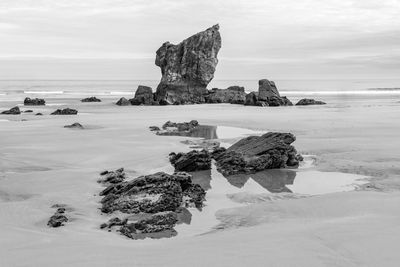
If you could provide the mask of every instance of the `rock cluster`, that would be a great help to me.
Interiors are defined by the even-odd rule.
[[[58,109],[52,113],[50,114],[53,115],[75,115],[79,112],[77,110],[68,108],[64,108],[66,109]]]
[[[143,86],[144,85],[139,85],[135,93],[135,94],[134,98],[130,99],[123,97],[118,100],[116,104],[120,106],[139,105],[159,105],[159,102],[155,101],[155,96],[153,92],[151,87]]]
[[[105,213],[111,213],[117,211],[130,215],[123,219],[115,218],[107,223],[102,225],[101,228],[110,228],[117,226],[121,234],[134,239],[149,237],[154,238],[177,235],[174,227],[179,221],[180,214],[183,207],[196,206],[194,207],[201,208],[205,199],[205,191],[198,185],[192,183],[192,176],[184,172],[178,172],[171,175],[161,172],[150,175],[142,176],[126,182],[123,169],[112,172],[103,172],[101,181],[110,185],[99,194],[104,197],[101,201],[102,205],[101,211]]]
[[[35,105],[33,106],[41,105],[45,105],[45,100],[43,99],[36,98],[32,98],[32,99],[28,97],[26,97],[24,101],[24,105]]]
[[[235,86],[231,86],[226,89],[222,89],[214,88],[213,89],[208,91],[208,95],[205,96],[205,102],[208,103],[221,103],[240,104],[244,104],[246,99],[246,95],[244,87]]]
[[[81,98],[81,102],[101,102],[101,100],[93,96],[94,97],[90,97],[82,99]]]
[[[62,204],[56,204],[51,207],[53,208],[57,208],[57,209],[54,215],[51,216],[47,224],[50,227],[56,228],[57,227],[64,226],[64,223],[68,221],[68,217],[66,215],[67,208],[66,205]]]
[[[302,99],[296,103],[296,106],[303,105],[323,105],[327,104],[325,102],[312,99],[309,99],[306,98]]]
[[[10,115],[17,115],[21,114],[21,112],[19,108],[20,107],[15,106],[17,107],[14,107],[9,110],[8,110],[1,112],[1,114]]]
[[[191,120],[193,121],[179,123],[168,121],[162,126],[162,130],[158,130],[156,135],[176,136],[189,136],[193,130],[194,130],[200,126],[197,120]]]
[[[302,158],[291,144],[295,141],[295,135],[288,133],[276,133],[272,132],[259,136],[252,136],[242,139],[227,149],[223,148],[218,148],[212,153],[212,157],[215,159],[218,171],[227,176],[230,175],[242,173],[253,173],[268,169],[283,168],[290,167],[295,168],[299,166],[299,162]]]
[[[213,79],[218,61],[217,56],[221,46],[221,37],[219,31],[219,24],[214,26],[196,34],[186,39],[177,45],[166,42],[157,50],[155,64],[161,68],[162,77],[156,91],[155,100],[162,104],[181,104],[204,103],[205,99],[204,96],[208,93],[206,88],[209,82]]]
[[[285,97],[281,97],[279,92],[274,82],[266,79],[261,79],[263,80],[259,80],[259,88],[258,92],[252,92],[247,95],[245,99],[244,105],[257,106],[291,106],[293,105],[291,101]]]
[[[179,153],[177,154],[173,152],[169,154],[169,159],[171,163],[175,168],[175,171],[182,171],[191,172],[211,169],[211,153],[206,150],[196,151],[198,150],[194,150],[187,153]]]

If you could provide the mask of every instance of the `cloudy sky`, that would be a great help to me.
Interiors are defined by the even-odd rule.
[[[400,0],[199,0],[0,0],[0,79],[160,79],[160,70],[154,64],[155,52],[164,41],[176,43],[219,22],[223,42],[215,79],[257,79],[261,77],[277,79],[295,79],[398,78],[400,69]]]

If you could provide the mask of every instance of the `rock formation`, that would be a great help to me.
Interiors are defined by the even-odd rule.
[[[117,102],[116,105],[122,106],[126,106],[131,105],[131,102],[127,99],[124,97],[120,98]]]
[[[20,107],[15,106],[17,107],[14,107],[9,110],[8,110],[1,112],[1,114],[10,115],[17,115],[21,114],[21,112],[19,108]]]
[[[305,99],[302,99],[296,103],[296,106],[301,105],[325,105],[326,103],[322,101],[316,101],[318,100],[303,98]]]
[[[244,87],[235,86],[231,86],[226,89],[222,89],[214,88],[213,89],[209,91],[209,93],[205,98],[206,103],[224,103],[239,104],[243,104],[245,103],[246,95],[244,88]]]
[[[66,109],[58,109],[52,113],[50,114],[53,115],[75,115],[79,112],[77,110],[68,108],[64,108]]]
[[[153,105],[157,104],[155,100],[154,99],[154,95],[152,91],[152,88],[150,87],[139,85],[135,93],[135,95],[133,99],[130,99],[131,104],[134,105]]]
[[[227,149],[223,148],[216,149],[213,153],[213,157],[216,161],[217,169],[224,175],[229,175],[241,173],[253,173],[268,169],[292,167],[297,168],[302,158],[299,154],[298,156],[296,149],[291,145],[295,140],[295,135],[288,133],[275,133],[271,132],[260,136],[252,136],[242,139]]]
[[[291,101],[285,97],[280,96],[279,92],[274,82],[266,79],[261,79],[263,80],[259,80],[259,88],[258,93],[252,92],[247,95],[246,96],[244,105],[261,106],[291,106],[293,105]]]
[[[57,208],[56,212],[50,218],[47,224],[50,227],[56,228],[64,225],[65,222],[68,222],[68,217],[66,216],[67,206],[63,204],[56,204],[51,207],[53,208]]]
[[[175,171],[182,171],[191,172],[211,169],[211,153],[206,150],[196,151],[198,150],[194,150],[187,153],[170,153],[169,158],[171,164],[175,167]]]
[[[24,99],[24,105],[32,105],[36,106],[37,105],[45,105],[45,100],[43,99],[36,98],[32,99],[28,97]]]
[[[214,26],[202,32],[200,32],[186,39],[177,45],[166,42],[157,50],[155,64],[161,68],[162,77],[155,94],[156,100],[161,104],[180,104],[205,103],[204,95],[208,94],[206,88],[209,82],[213,79],[216,66],[218,62],[217,55],[221,47],[221,37],[219,31],[219,24]]]
[[[64,128],[79,129],[84,129],[84,128],[80,123],[76,122],[77,123],[74,123],[70,125],[65,125]]]
[[[82,99],[81,98],[81,102],[101,102],[101,100],[93,96],[94,97],[90,97]]]

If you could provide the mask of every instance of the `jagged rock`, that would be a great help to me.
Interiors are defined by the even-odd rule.
[[[100,183],[104,183],[115,184],[123,182],[126,178],[126,173],[124,172],[124,168],[121,168],[114,171],[109,171],[107,170],[100,173],[101,177],[102,176],[100,180],[99,181]]]
[[[33,106],[40,105],[45,105],[45,100],[43,99],[36,98],[32,98],[32,99],[28,97],[26,97],[24,101],[24,105],[35,105]]]
[[[217,55],[221,47],[221,37],[219,31],[219,24],[214,26],[202,32],[200,32],[186,39],[177,45],[166,42],[157,50],[155,64],[161,68],[162,78],[157,88],[155,96],[160,105],[169,104],[180,104],[205,103],[204,95],[208,94],[206,88],[209,82],[213,79],[216,66],[218,62]]]
[[[109,213],[116,211],[120,211],[124,213],[155,213],[165,211],[175,211],[184,204],[190,205],[192,203],[201,208],[205,195],[205,191],[198,190],[192,182],[190,174],[182,172],[175,173],[171,175],[161,172],[159,172],[151,175],[142,176],[130,181],[110,185],[99,194],[104,197],[102,200],[102,212]],[[185,204],[183,201],[183,196],[188,196]],[[197,196],[193,196],[192,191],[197,192]]]
[[[211,169],[211,154],[206,150],[196,151],[198,150],[194,150],[187,153],[170,153],[169,158],[171,164],[175,167],[175,171],[183,171],[190,172]]]
[[[101,102],[101,100],[93,96],[94,97],[90,97],[82,99],[81,102]]]
[[[161,129],[157,126],[151,126],[149,127],[150,131],[160,131]]]
[[[139,85],[135,93],[135,97],[132,99],[130,99],[131,104],[134,105],[152,105],[156,104],[155,100],[154,99],[154,95],[152,91],[152,88],[150,87]]]
[[[80,123],[76,122],[77,123],[74,123],[70,125],[65,125],[64,128],[68,128],[79,129],[84,129],[84,128]]]
[[[74,109],[67,108],[65,109],[58,109],[52,113],[50,114],[53,115],[75,115],[79,112],[78,111]]]
[[[219,148],[214,151],[212,155],[216,161],[217,169],[225,176],[241,173],[255,173],[266,169],[283,168],[290,167],[294,168],[298,167],[299,163],[303,158],[299,155],[298,156],[296,149],[291,145],[295,140],[295,135],[288,133],[275,133],[271,132],[260,136],[252,136],[242,139],[227,149],[223,148]]]
[[[4,111],[0,114],[11,115],[17,115],[21,114],[21,110],[20,112],[19,106],[18,108],[17,106],[10,109],[11,110]]]
[[[205,98],[206,103],[223,103],[240,104],[245,104],[246,94],[244,90],[244,87],[235,86],[231,86],[226,89],[223,89],[213,88]]]
[[[326,104],[326,103],[322,101],[318,101],[313,99],[309,99],[305,98],[306,99],[302,99],[296,103],[296,106],[301,105],[322,105]]]
[[[25,110],[24,113],[32,113],[34,111],[32,110]]]
[[[116,105],[122,106],[126,106],[131,105],[131,102],[127,99],[124,97],[120,98],[117,102]]]
[[[63,204],[55,204],[57,205],[53,205],[52,208],[57,208],[57,209],[54,215],[51,216],[47,224],[50,227],[54,227],[54,228],[62,226],[64,226],[64,223],[68,221],[68,217],[64,214],[67,210],[67,206]]]

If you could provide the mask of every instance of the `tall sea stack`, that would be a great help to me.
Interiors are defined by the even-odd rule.
[[[221,47],[221,37],[219,31],[219,26],[218,24],[206,30],[198,33],[186,39],[177,45],[166,42],[157,50],[155,64],[161,68],[162,77],[155,94],[156,101],[158,101],[162,104],[180,104],[203,103],[205,102],[204,96],[208,93],[206,87],[213,78],[217,63],[218,63],[217,55]]]

